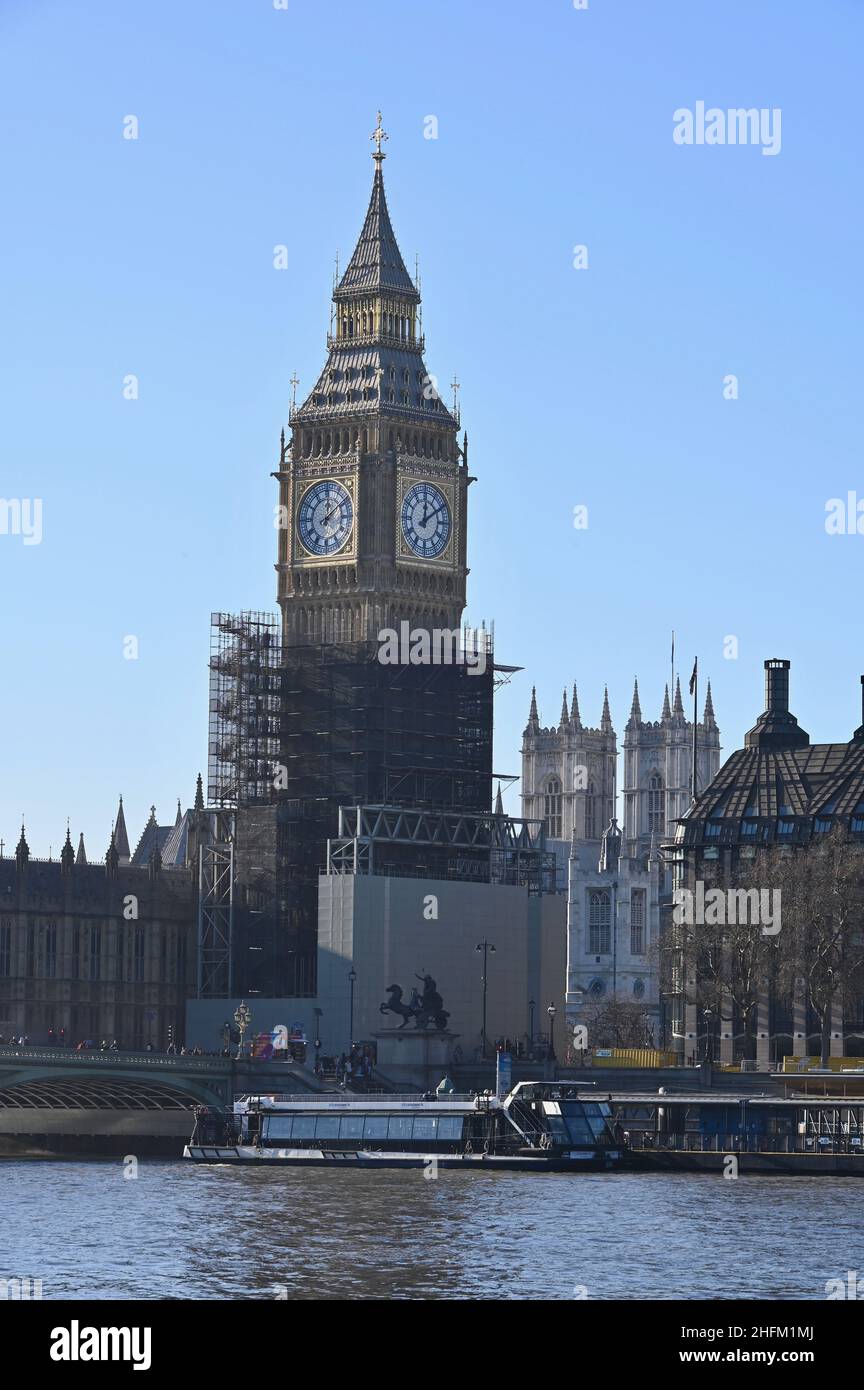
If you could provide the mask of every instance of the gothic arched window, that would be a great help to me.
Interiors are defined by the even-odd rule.
[[[658,771],[650,775],[648,786],[648,830],[665,833],[665,803],[663,780]]]
[[[544,817],[547,836],[554,839],[560,839],[562,834],[562,789],[560,780],[556,777],[550,777],[546,783],[544,799]]]
[[[645,913],[646,895],[645,890],[632,890],[631,895],[631,940],[630,949],[632,955],[643,955],[645,951]]]
[[[596,890],[589,893],[588,912],[589,938],[589,953],[595,955],[608,954],[611,949],[611,903],[609,891]]]
[[[585,839],[597,839],[599,834],[598,825],[598,801],[594,780],[589,780],[585,805]]]

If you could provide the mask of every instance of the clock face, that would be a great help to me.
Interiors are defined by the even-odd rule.
[[[401,522],[404,538],[413,553],[424,559],[433,559],[439,557],[447,546],[451,531],[451,516],[448,503],[442,492],[430,483],[421,482],[411,486],[404,494],[401,511]]]
[[[331,479],[318,482],[308,489],[302,499],[298,513],[298,530],[300,539],[307,550],[316,556],[331,556],[338,552],[345,544],[352,530],[354,514],[353,502],[348,490],[340,483]]]

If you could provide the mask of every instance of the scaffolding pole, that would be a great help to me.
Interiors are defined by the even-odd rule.
[[[233,992],[232,948],[233,943],[234,893],[234,850],[233,841],[203,844],[199,851],[198,951],[197,992],[198,998],[231,997]]]

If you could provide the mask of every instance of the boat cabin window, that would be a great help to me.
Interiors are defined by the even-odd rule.
[[[561,1101],[562,1123],[566,1125],[571,1142],[578,1144],[591,1144],[607,1136],[608,1132],[606,1118],[610,1110],[606,1103],[591,1102]],[[562,1142],[566,1142],[566,1136],[562,1136]]]
[[[364,1139],[386,1139],[388,1131],[388,1118],[385,1116],[366,1116],[364,1123],[364,1128],[363,1135]]]
[[[403,1115],[394,1116],[346,1115],[303,1115],[270,1115],[267,1119],[267,1138],[272,1141],[319,1139],[365,1141],[423,1142],[437,1139],[445,1141],[457,1140],[462,1136],[463,1116]]]

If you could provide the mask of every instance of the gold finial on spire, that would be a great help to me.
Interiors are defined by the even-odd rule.
[[[295,371],[290,380],[291,387],[292,387],[291,410],[292,416],[296,408],[296,389],[299,384],[299,379]]]
[[[374,160],[380,161],[387,157],[381,150],[382,141],[386,141],[390,138],[383,129],[382,122],[382,114],[380,109],[377,114],[378,118],[377,123],[377,127],[370,137],[376,144],[376,152],[372,156]]]

